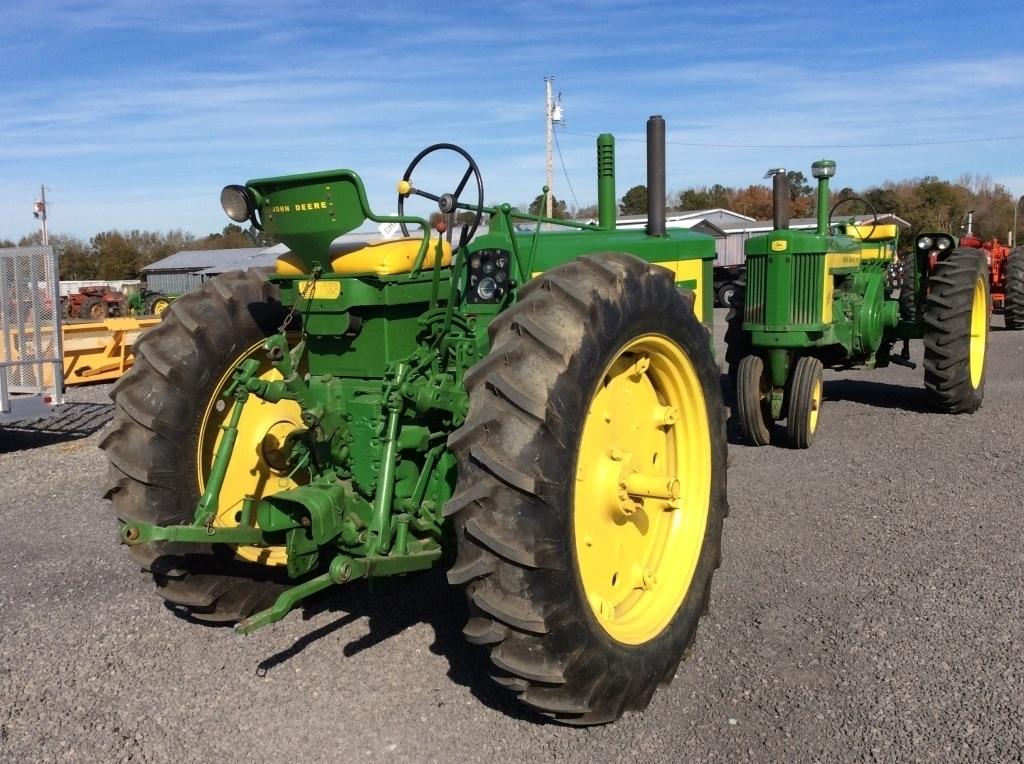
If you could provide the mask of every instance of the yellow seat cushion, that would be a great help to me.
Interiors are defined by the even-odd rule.
[[[858,225],[850,224],[845,227],[847,235],[861,239],[863,241],[877,241],[896,238],[897,234],[897,224],[880,224],[874,227],[872,232],[872,224],[860,224]]]
[[[383,276],[410,273],[423,241],[420,237],[372,242],[360,242],[347,244],[334,254],[331,261],[332,271],[340,275],[374,275]],[[299,259],[294,254],[290,253],[277,259],[276,270],[279,275],[303,275],[305,271]],[[434,268],[437,239],[429,242],[422,269]],[[441,267],[446,267],[451,263],[452,247],[447,241],[442,240]]]

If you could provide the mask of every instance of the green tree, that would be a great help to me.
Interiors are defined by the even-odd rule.
[[[567,217],[566,203],[552,195],[552,218],[564,219]],[[543,207],[544,201],[544,195],[540,194],[531,202],[528,208],[528,213],[535,215],[546,215],[546,207]]]
[[[141,254],[136,242],[130,241],[128,237],[120,231],[113,230],[96,234],[90,241],[90,248],[95,251],[97,259],[97,278],[107,280],[134,278],[139,276],[142,267]]]
[[[791,170],[786,172],[788,183],[790,200],[795,201],[800,198],[808,196],[812,193],[812,188],[809,184],[804,174],[801,171]]]
[[[646,185],[638,185],[628,189],[623,196],[619,205],[620,211],[623,215],[643,214],[647,212],[648,196]]]

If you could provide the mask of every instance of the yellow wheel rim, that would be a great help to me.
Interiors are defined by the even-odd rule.
[[[969,368],[972,387],[976,389],[980,386],[983,373],[987,340],[989,311],[989,303],[986,293],[986,282],[980,278],[975,285],[972,304],[969,352]]]
[[[301,408],[296,401],[267,402],[250,396],[243,409],[238,428],[238,435],[219,498],[217,515],[212,525],[218,527],[237,527],[244,497],[251,494],[258,499],[297,486],[297,482],[288,475],[280,450],[289,432],[301,427]],[[223,433],[220,428],[229,418],[233,402],[220,396],[238,363],[251,357],[261,360],[258,377],[267,381],[281,379],[281,375],[265,358],[260,341],[248,349],[230,365],[218,383],[204,413],[199,433],[199,447],[197,453],[197,476],[200,494],[205,488],[205,482]],[[287,564],[287,555],[284,547],[238,546],[236,554],[246,560],[272,566]]]
[[[169,305],[169,301],[165,300],[158,300],[153,303],[152,309],[153,315],[160,316],[167,309]]]
[[[625,644],[642,644],[658,636],[673,619],[689,589],[701,551],[709,512],[711,483],[711,438],[703,389],[691,360],[677,344],[659,334],[637,337],[618,351],[593,394],[581,436],[573,503],[574,552],[584,593],[598,622],[611,637]]]
[[[811,404],[809,408],[809,431],[812,433],[816,432],[822,399],[822,381],[818,378],[813,385],[811,396]]]

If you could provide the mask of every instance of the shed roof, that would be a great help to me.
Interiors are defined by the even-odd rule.
[[[249,262],[264,252],[266,248],[256,247],[239,248],[208,250],[183,250],[149,264],[143,268],[143,272],[160,271],[182,271],[197,272],[227,262]],[[237,265],[233,267],[252,267],[248,265],[242,266]]]

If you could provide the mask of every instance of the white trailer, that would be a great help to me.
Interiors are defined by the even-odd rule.
[[[55,253],[50,246],[0,248],[0,425],[43,418],[51,414],[54,407],[63,403],[63,362],[58,271]]]

